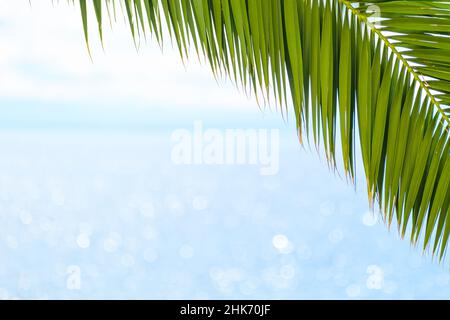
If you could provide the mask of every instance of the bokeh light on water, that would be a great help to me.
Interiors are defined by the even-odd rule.
[[[280,170],[276,176],[261,176],[257,168],[249,166],[177,166],[170,163],[170,131],[161,130],[147,133],[1,133],[0,140],[2,155],[0,162],[0,299],[27,298],[256,298],[335,298],[352,299],[375,298],[450,298],[450,278],[448,269],[400,240],[395,231],[387,231],[381,219],[368,209],[364,191],[359,185],[356,189],[331,173],[313,152],[300,149],[292,131],[283,132],[281,137]]]

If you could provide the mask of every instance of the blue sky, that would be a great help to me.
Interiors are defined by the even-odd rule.
[[[353,186],[327,168],[325,161],[315,151],[299,146],[292,119],[285,121],[274,109],[259,110],[255,100],[238,91],[229,81],[214,79],[208,68],[195,57],[184,64],[168,43],[163,51],[151,40],[136,52],[126,26],[120,22],[105,33],[105,51],[92,39],[93,62],[89,58],[84,43],[78,10],[64,2],[52,5],[50,1],[33,1],[31,9],[27,0],[0,2],[0,150],[0,298],[226,298],[295,299],[300,298],[367,299],[450,298],[450,275],[447,263],[440,264],[399,238],[394,227],[389,232],[379,217],[369,212],[362,178]],[[171,132],[179,128],[191,129],[195,120],[201,120],[207,128],[255,128],[280,129],[280,170],[276,176],[261,176],[255,166],[176,166],[171,161]]]

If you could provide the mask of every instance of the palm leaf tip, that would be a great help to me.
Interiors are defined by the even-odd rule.
[[[189,45],[194,45],[198,53],[205,55],[215,73],[225,72],[242,85],[258,93],[271,94],[281,105],[292,104],[300,136],[304,133],[317,144],[321,143],[331,164],[335,167],[337,154],[341,154],[344,170],[353,179],[355,172],[356,146],[359,142],[370,201],[377,201],[387,222],[396,221],[403,236],[409,233],[412,242],[423,246],[442,259],[446,250],[450,233],[450,37],[450,4],[446,1],[397,1],[287,0],[125,0],[121,2],[134,39],[146,33],[155,35],[160,42],[164,21],[182,56],[187,54]],[[106,6],[107,12],[113,11],[114,1],[94,1],[93,8],[100,33],[103,21],[102,8]],[[87,5],[85,0],[80,1],[86,40],[88,40]]]

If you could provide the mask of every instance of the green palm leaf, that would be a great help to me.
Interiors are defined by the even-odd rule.
[[[193,44],[198,53],[207,57],[213,71],[217,74],[224,72],[241,84],[266,98],[272,95],[280,106],[293,105],[300,139],[311,139],[317,145],[322,144],[329,162],[333,167],[337,166],[337,155],[341,153],[344,170],[352,180],[355,174],[356,144],[359,143],[365,172],[370,203],[377,201],[389,225],[395,219],[402,235],[410,234],[412,243],[422,242],[423,248],[443,259],[450,234],[450,24],[450,3],[446,1],[381,1],[307,0],[123,0],[124,15],[129,24],[134,38],[150,33],[162,42],[164,21],[182,56],[187,56],[189,46]],[[97,19],[99,32],[102,38],[103,12],[116,12],[114,1],[93,0],[90,7],[85,0],[79,0],[85,36],[88,41],[88,11],[93,10]]]

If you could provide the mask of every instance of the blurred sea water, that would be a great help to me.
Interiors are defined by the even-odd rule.
[[[183,299],[371,299],[450,298],[450,273],[447,265],[438,263],[400,239],[394,227],[389,232],[377,214],[369,211],[363,184],[358,182],[356,188],[331,171],[315,151],[301,148],[292,126],[268,117],[261,125],[280,128],[280,170],[276,176],[261,176],[257,167],[249,165],[220,166],[214,165],[176,165],[171,162],[171,133],[175,128],[192,126],[192,118],[179,117],[172,125],[143,126],[142,130],[75,128],[66,124],[46,130],[37,127],[29,130],[6,128],[0,134],[0,298],[50,299],[86,298]],[[228,127],[235,123],[233,118],[213,117],[204,121],[207,127]]]

